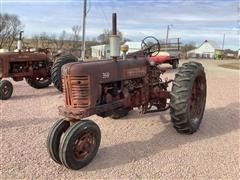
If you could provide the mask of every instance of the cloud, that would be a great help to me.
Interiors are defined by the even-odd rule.
[[[123,33],[127,37],[133,40],[139,40],[148,35],[154,35],[160,38],[164,38],[166,33],[166,28],[168,24],[174,24],[169,34],[174,37],[180,36],[183,40],[200,42],[206,39],[212,39],[220,43],[225,32],[231,41],[226,42],[226,47],[230,47],[235,49],[239,49],[238,38],[239,26],[238,21],[239,17],[238,12],[238,0],[207,0],[203,1],[197,0],[193,1],[189,0],[174,0],[170,1],[164,0],[112,0],[89,0],[88,8],[90,8],[87,19],[87,37],[94,37],[101,33],[105,29],[111,29],[111,12],[118,12],[118,27]],[[18,14],[25,25],[25,32],[30,35],[43,32],[55,33],[59,33],[64,29],[71,33],[71,27],[76,24],[81,24],[82,20],[82,0],[33,0],[29,1],[23,0],[18,1],[8,0],[2,0],[3,3],[1,4],[3,12]]]

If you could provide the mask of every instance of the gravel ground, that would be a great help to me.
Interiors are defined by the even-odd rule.
[[[102,178],[114,179],[119,178],[140,178],[185,179],[190,178],[213,179],[240,179],[240,170],[239,166],[240,156],[240,140],[239,136],[240,102],[239,98],[240,78],[239,70],[234,70],[217,67],[224,61],[201,61],[205,67],[207,76],[208,90],[206,109],[203,121],[199,131],[192,135],[180,135],[173,128],[169,116],[169,111],[144,115],[139,115],[137,111],[133,111],[125,119],[119,120],[112,120],[108,118],[103,119],[96,116],[89,117],[98,123],[102,132],[102,140],[100,148],[96,157],[88,166],[78,171],[73,171],[55,163],[49,158],[46,147],[46,140],[49,129],[56,120],[60,118],[57,111],[57,107],[63,103],[63,96],[52,86],[46,89],[36,90],[28,86],[24,81],[20,82],[13,82],[14,86],[14,90],[13,97],[7,101],[0,101],[1,114],[0,129],[1,133],[0,162],[1,179],[55,179],[59,178],[64,179],[74,179],[87,178],[91,179]],[[173,71],[167,74],[169,77],[173,77]]]

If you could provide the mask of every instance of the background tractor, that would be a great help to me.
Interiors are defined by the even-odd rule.
[[[205,107],[206,97],[206,79],[204,69],[200,63],[192,62],[184,63],[179,69],[175,76],[174,80],[163,80],[161,77],[163,70],[158,67],[156,63],[151,63],[150,58],[152,54],[157,54],[160,50],[160,44],[156,38],[152,37],[146,38],[142,41],[143,49],[133,54],[124,55],[122,59],[120,56],[120,45],[119,38],[116,34],[116,14],[113,14],[113,34],[110,39],[110,43],[112,60],[85,62],[76,62],[65,64],[62,68],[61,76],[63,84],[64,106],[59,106],[59,112],[64,118],[57,121],[53,126],[49,132],[47,140],[47,147],[51,158],[56,162],[64,165],[68,168],[76,170],[81,168],[89,164],[95,156],[99,148],[101,139],[101,133],[100,129],[96,123],[86,118],[95,114],[104,118],[109,117],[116,119],[125,117],[133,108],[137,107],[141,114],[164,111],[170,109],[171,120],[174,128],[180,133],[191,134],[197,131],[202,120]],[[169,89],[169,83],[172,83],[171,92]],[[147,43],[148,40],[155,41],[151,43]],[[125,53],[128,49],[123,47]]]
[[[48,87],[51,83],[51,67],[52,63],[48,55],[50,50],[44,49],[39,52],[30,52],[30,50],[23,52],[22,49],[22,35],[23,31],[21,31],[20,36],[18,42],[18,49],[17,47],[18,52],[6,52],[0,53],[0,100],[6,100],[10,98],[13,92],[13,87],[12,83],[8,80],[2,78],[11,78],[15,81],[21,81],[25,78],[26,81],[31,87],[39,89]]]

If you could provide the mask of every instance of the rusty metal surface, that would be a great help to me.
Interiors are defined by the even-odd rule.
[[[127,106],[129,101],[127,100],[129,99],[123,99],[107,104],[99,105],[95,107],[89,108],[83,109],[85,108],[76,108],[69,106],[58,106],[59,114],[65,117],[69,118],[69,120],[74,120],[72,119],[79,120],[86,117],[90,116],[94,114],[98,114],[103,113],[107,111],[110,111],[120,107]]]
[[[0,57],[1,61],[13,62],[24,61],[27,59],[31,59],[33,61],[37,61],[41,60],[46,59],[48,58],[46,54],[45,53],[29,52],[20,52],[22,53],[14,52],[7,52],[5,53],[0,53]]]
[[[167,101],[171,96],[167,90],[168,85],[172,80],[163,82],[160,76],[163,72],[162,70],[155,66],[150,66],[146,58],[133,58],[126,60],[115,61],[111,60],[82,63],[79,62],[66,64],[62,68],[62,74],[64,87],[65,107],[59,107],[60,114],[71,119],[81,119],[94,114],[104,117],[111,115],[111,112],[119,108],[126,108],[130,110],[135,107],[139,108],[141,113],[147,113],[153,105],[156,107],[158,112],[168,108]]]
[[[75,143],[73,149],[75,158],[80,161],[83,160],[89,156],[94,150],[96,146],[96,141],[95,137],[92,132],[87,132],[85,133],[79,137],[78,138]]]
[[[124,79],[130,79],[134,78],[141,77],[145,76],[147,71],[147,67],[145,66],[141,66],[143,67],[137,67],[125,69],[123,69],[123,73],[122,75]]]
[[[136,59],[122,60],[115,61],[111,60],[99,61],[94,61],[82,63],[82,62],[71,63],[67,64],[62,67],[62,74],[65,75],[69,73],[73,76],[77,76],[90,75],[90,76],[95,78],[96,82],[101,83],[105,83],[115,81],[140,77],[144,76],[147,72],[145,70],[145,74],[136,74],[136,76],[128,76],[130,77],[123,76],[124,72],[129,69],[134,68],[141,68],[144,66],[148,67],[147,66],[148,62],[145,58],[140,58]]]
[[[205,105],[204,100],[205,102],[206,93],[205,88],[206,90],[204,79],[202,76],[198,76],[193,83],[192,89],[192,93],[190,101],[190,116],[193,123],[198,123],[199,119],[201,119],[201,114],[203,108],[204,110]]]
[[[65,102],[66,106],[68,106],[76,108],[81,108],[85,109],[89,108],[90,102],[90,96],[89,92],[90,86],[89,88],[90,82],[89,76],[64,76],[63,83],[63,91],[65,94]]]
[[[66,64],[62,68],[62,75],[65,76],[69,74],[73,77],[85,76],[89,76],[91,80],[89,85],[89,96],[91,96],[90,101],[90,106],[93,107],[97,105],[97,101],[100,97],[101,95],[101,91],[99,87],[100,85],[101,84],[128,79],[137,78],[145,76],[147,73],[147,62],[145,58],[141,58],[139,59],[134,59],[125,61],[121,60],[117,61],[110,60],[102,61],[97,61],[82,63],[79,62]],[[141,69],[139,73],[131,74],[126,74],[127,69],[137,68],[139,67]],[[67,87],[70,89],[72,88]],[[144,71],[145,68],[145,73]]]
[[[20,53],[16,52],[9,52],[5,53],[1,53],[0,56],[0,79],[6,77],[11,77],[15,80],[21,80],[25,77],[32,77],[46,76],[50,76],[50,70],[51,66],[50,61],[46,53],[28,52],[22,52]],[[21,63],[26,63],[25,66],[27,69],[20,72],[16,72],[10,67],[16,63],[16,64]],[[35,70],[31,67],[34,62],[39,62],[39,61],[48,63],[50,63],[46,65],[46,68],[42,68],[38,70]]]
[[[58,108],[59,112],[59,115],[61,115],[65,117],[70,118],[70,120],[73,119],[81,119],[89,116],[94,113],[89,111],[91,110],[87,109],[82,109],[67,107],[63,106],[59,106]]]

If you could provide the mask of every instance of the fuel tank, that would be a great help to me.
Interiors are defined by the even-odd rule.
[[[97,83],[104,83],[117,81],[135,78],[142,77],[146,75],[147,71],[147,63],[148,63],[147,59],[143,57],[144,58],[134,58],[126,60],[120,60],[116,61],[112,60],[98,61],[84,62],[76,62],[67,64],[62,67],[62,75],[79,76],[88,76],[94,81]]]

